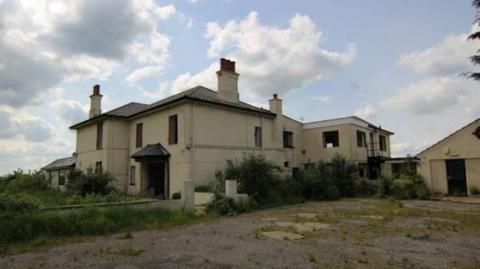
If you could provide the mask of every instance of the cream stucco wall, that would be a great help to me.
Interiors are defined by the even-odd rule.
[[[304,158],[305,162],[329,161],[337,154],[345,156],[353,161],[362,162],[366,162],[368,158],[368,154],[367,147],[357,147],[357,130],[365,133],[367,145],[373,142],[378,144],[380,133],[363,127],[352,124],[343,124],[339,125],[313,128],[303,130],[303,143],[305,151],[305,155]],[[339,147],[325,148],[323,144],[323,133],[330,131],[339,131]],[[387,150],[381,153],[385,157],[390,157],[390,142],[389,135],[385,133],[381,133],[387,138]],[[374,137],[374,141],[370,141],[370,132],[373,132]],[[379,151],[378,145],[376,145],[376,150]]]
[[[472,134],[480,125],[480,120],[477,120],[431,147],[423,152],[419,153],[420,161],[419,171],[425,178],[427,185],[435,191],[442,193],[448,193],[446,169],[445,160],[454,159],[465,159],[465,163],[467,182],[467,189],[470,193],[471,187],[476,187],[480,188],[480,140]]]

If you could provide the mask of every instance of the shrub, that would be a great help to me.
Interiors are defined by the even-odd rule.
[[[473,195],[480,195],[480,188],[476,186],[472,187],[470,190],[470,194]]]
[[[66,187],[68,192],[74,194],[79,194],[83,196],[87,194],[100,194],[105,195],[110,193],[114,190],[110,183],[115,180],[110,173],[102,172],[95,172],[90,168],[85,172],[78,170],[73,170],[69,172],[68,177],[68,182]]]
[[[338,199],[340,195],[337,185],[333,182],[332,173],[331,169],[327,163],[321,161],[315,165],[311,165],[302,173],[303,181],[301,184],[301,195],[307,199],[322,200],[331,200]]]
[[[368,179],[358,179],[355,183],[355,196],[362,197],[369,197],[373,196],[377,194],[378,187],[378,183],[372,181]]]
[[[174,193],[172,195],[172,199],[176,200],[180,200],[181,198],[181,193],[179,192]]]
[[[355,196],[356,192],[355,187],[356,187],[356,183],[359,179],[358,172],[358,168],[357,164],[338,154],[333,157],[329,166],[331,174],[332,182],[336,185],[338,190],[341,197],[351,197]]]
[[[20,192],[35,191],[50,190],[50,183],[46,180],[43,172],[39,171],[30,172],[26,173],[19,169],[8,175],[1,178],[0,181],[0,192]]]
[[[246,154],[240,162],[227,161],[227,167],[225,171],[225,179],[236,179],[239,184],[239,192],[247,194],[261,204],[266,204],[276,199],[276,194],[273,189],[279,182],[279,176],[276,168],[274,164],[266,159],[265,155],[261,154],[257,155],[253,154]]]
[[[240,213],[247,212],[257,207],[257,203],[250,197],[246,199],[240,199],[236,201],[232,197],[227,197],[223,194],[219,193],[215,193],[213,198],[208,204],[207,202],[206,208],[207,212],[214,212],[223,215],[232,216]]]
[[[382,177],[379,182],[378,189],[378,195],[382,197],[390,196],[399,199],[428,199],[431,197],[431,193],[425,184],[422,176],[418,174],[402,174],[399,178],[394,180],[386,177]]]
[[[214,190],[215,189],[208,185],[200,185],[195,187],[195,192],[213,192]]]
[[[18,193],[14,194],[10,193],[2,193],[0,196],[0,212],[18,212],[29,211],[37,209],[43,205],[42,201],[36,197],[25,193]]]
[[[379,179],[377,185],[377,195],[380,197],[387,197],[392,195],[393,181],[393,179],[382,175]]]

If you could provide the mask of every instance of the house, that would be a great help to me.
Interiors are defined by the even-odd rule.
[[[425,178],[427,186],[433,191],[445,194],[454,195],[469,195],[474,188],[480,189],[480,118],[470,123],[429,147],[418,154],[420,160],[419,171]]]
[[[102,114],[100,86],[94,85],[91,99],[89,118],[70,127],[77,135],[75,168],[84,170],[90,167],[110,172],[116,179],[116,189],[132,194],[146,193],[167,198],[180,191],[183,180],[193,180],[197,186],[212,183],[215,179],[215,171],[223,170],[228,159],[239,159],[247,152],[263,153],[270,160],[277,164],[286,173],[296,173],[308,163],[323,160],[328,161],[336,153],[342,154],[360,164],[362,177],[376,178],[380,171],[382,162],[390,156],[390,132],[354,116],[310,123],[303,123],[283,115],[282,100],[275,93],[269,101],[269,109],[260,108],[241,101],[239,97],[238,81],[239,75],[235,69],[235,62],[225,59],[220,59],[220,69],[217,73],[218,83],[217,91],[200,86],[192,88],[151,104],[130,103]]]
[[[45,172],[47,180],[49,181],[51,185],[63,191],[68,180],[68,174],[71,170],[75,168],[75,156],[70,156],[72,157],[62,158],[54,161],[41,169],[41,170]]]

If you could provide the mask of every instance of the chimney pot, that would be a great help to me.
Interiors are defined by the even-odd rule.
[[[223,71],[231,72],[235,73],[235,62],[228,59],[222,58],[220,60],[220,70]]]
[[[97,84],[93,86],[93,95],[100,95],[100,85]]]
[[[273,98],[276,99],[278,99],[278,94],[274,93],[276,94],[273,94]]]

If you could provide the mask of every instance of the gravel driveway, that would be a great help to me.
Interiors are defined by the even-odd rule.
[[[0,268],[388,268],[480,268],[480,205],[462,204],[449,202],[409,201],[400,203],[366,199],[308,203],[258,211],[234,217],[225,217],[204,223],[179,227],[165,231],[144,231],[132,233],[132,237],[121,234],[96,238],[87,242],[69,244],[39,251],[0,258]],[[290,240],[269,238],[264,234],[277,231],[299,235],[304,239]],[[298,229],[309,223],[312,228]]]

